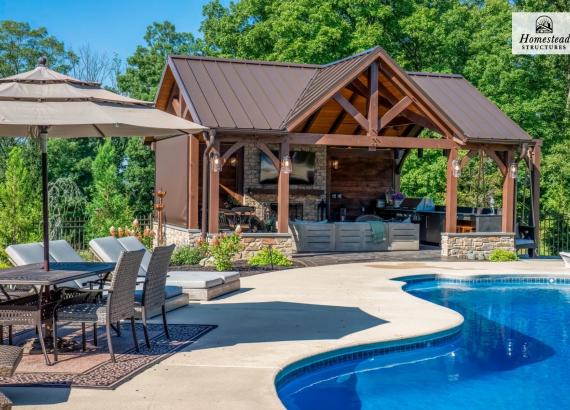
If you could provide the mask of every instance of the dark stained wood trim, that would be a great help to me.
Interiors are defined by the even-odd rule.
[[[369,130],[368,121],[360,111],[353,105],[338,91],[333,97],[334,100],[357,121],[359,125],[367,131]]]
[[[362,97],[367,98],[369,97],[369,89],[362,83],[358,77],[353,80],[353,81],[350,85],[354,87],[358,94],[360,94]]]
[[[380,127],[381,129],[385,127],[394,119],[404,111],[413,101],[407,96],[405,96],[397,103],[385,113],[382,117],[380,121]]]
[[[279,172],[280,168],[280,162],[279,160],[268,147],[265,143],[257,142],[255,145],[256,147],[267,155],[272,162],[276,170]]]
[[[377,136],[379,129],[379,115],[378,117],[379,109],[379,102],[378,79],[379,70],[377,61],[374,61],[369,68],[369,94],[370,96],[368,100],[368,134],[372,136]]]

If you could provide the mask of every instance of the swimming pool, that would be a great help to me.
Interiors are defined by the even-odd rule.
[[[458,335],[433,346],[363,358],[349,359],[303,372],[294,377],[284,377],[277,385],[279,396],[288,409],[510,409],[570,409],[570,286],[566,284],[550,284],[546,278],[539,283],[524,283],[449,281],[419,281],[409,283],[405,289],[413,295],[448,307],[461,313],[466,319]]]

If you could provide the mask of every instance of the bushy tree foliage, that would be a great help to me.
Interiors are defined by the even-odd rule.
[[[89,237],[95,237],[108,236],[110,227],[126,226],[130,225],[134,218],[133,212],[128,204],[128,200],[124,192],[116,161],[116,155],[115,148],[109,138],[99,149],[97,155],[94,160],[92,166],[93,183],[92,184],[92,197],[87,207],[87,212],[89,216],[88,222],[86,227]]]
[[[127,59],[127,66],[125,72],[118,76],[117,83],[120,90],[135,98],[150,101],[154,100],[156,92],[168,55],[173,54],[193,54],[196,49],[194,36],[190,33],[177,32],[175,26],[166,20],[165,22],[155,22],[148,26],[144,38],[146,44],[138,46],[134,54]]]
[[[16,243],[24,243],[39,240],[41,236],[41,204],[38,186],[40,180],[33,177],[34,173],[30,171],[30,165],[26,160],[25,149],[16,145],[9,153],[6,165],[4,178],[0,186],[0,256],[4,256],[4,250],[6,246]]]
[[[125,191],[128,197],[129,204],[137,216],[149,215],[153,211],[154,191],[154,169],[155,171],[154,153],[149,147],[144,145],[142,138],[129,138],[125,153],[125,168],[124,173]]]

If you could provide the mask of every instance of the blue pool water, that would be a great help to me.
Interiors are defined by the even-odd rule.
[[[570,409],[570,285],[528,284],[459,284],[431,281],[407,285],[406,290],[416,296],[445,306],[460,312],[466,320],[458,336],[443,344],[404,352],[389,353],[366,359],[346,361],[310,371],[277,386],[280,398],[288,409],[465,409]]]

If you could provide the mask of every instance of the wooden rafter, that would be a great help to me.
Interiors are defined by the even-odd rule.
[[[315,111],[308,119],[306,123],[304,125],[301,132],[309,132],[317,117],[320,112],[320,108],[319,110]]]
[[[333,97],[335,101],[357,121],[359,125],[367,131],[369,130],[368,122],[364,115],[339,92],[337,92]]]
[[[328,133],[331,134],[335,134],[338,129],[343,122],[346,117],[347,113],[347,111],[343,109],[342,109],[338,116],[335,119],[335,120],[329,129]],[[354,104],[358,94],[357,93],[353,93],[350,97],[348,101],[352,104]]]
[[[391,108],[381,117],[380,124],[381,129],[385,127],[393,120],[405,110],[412,102],[412,101],[409,97],[405,96]]]

